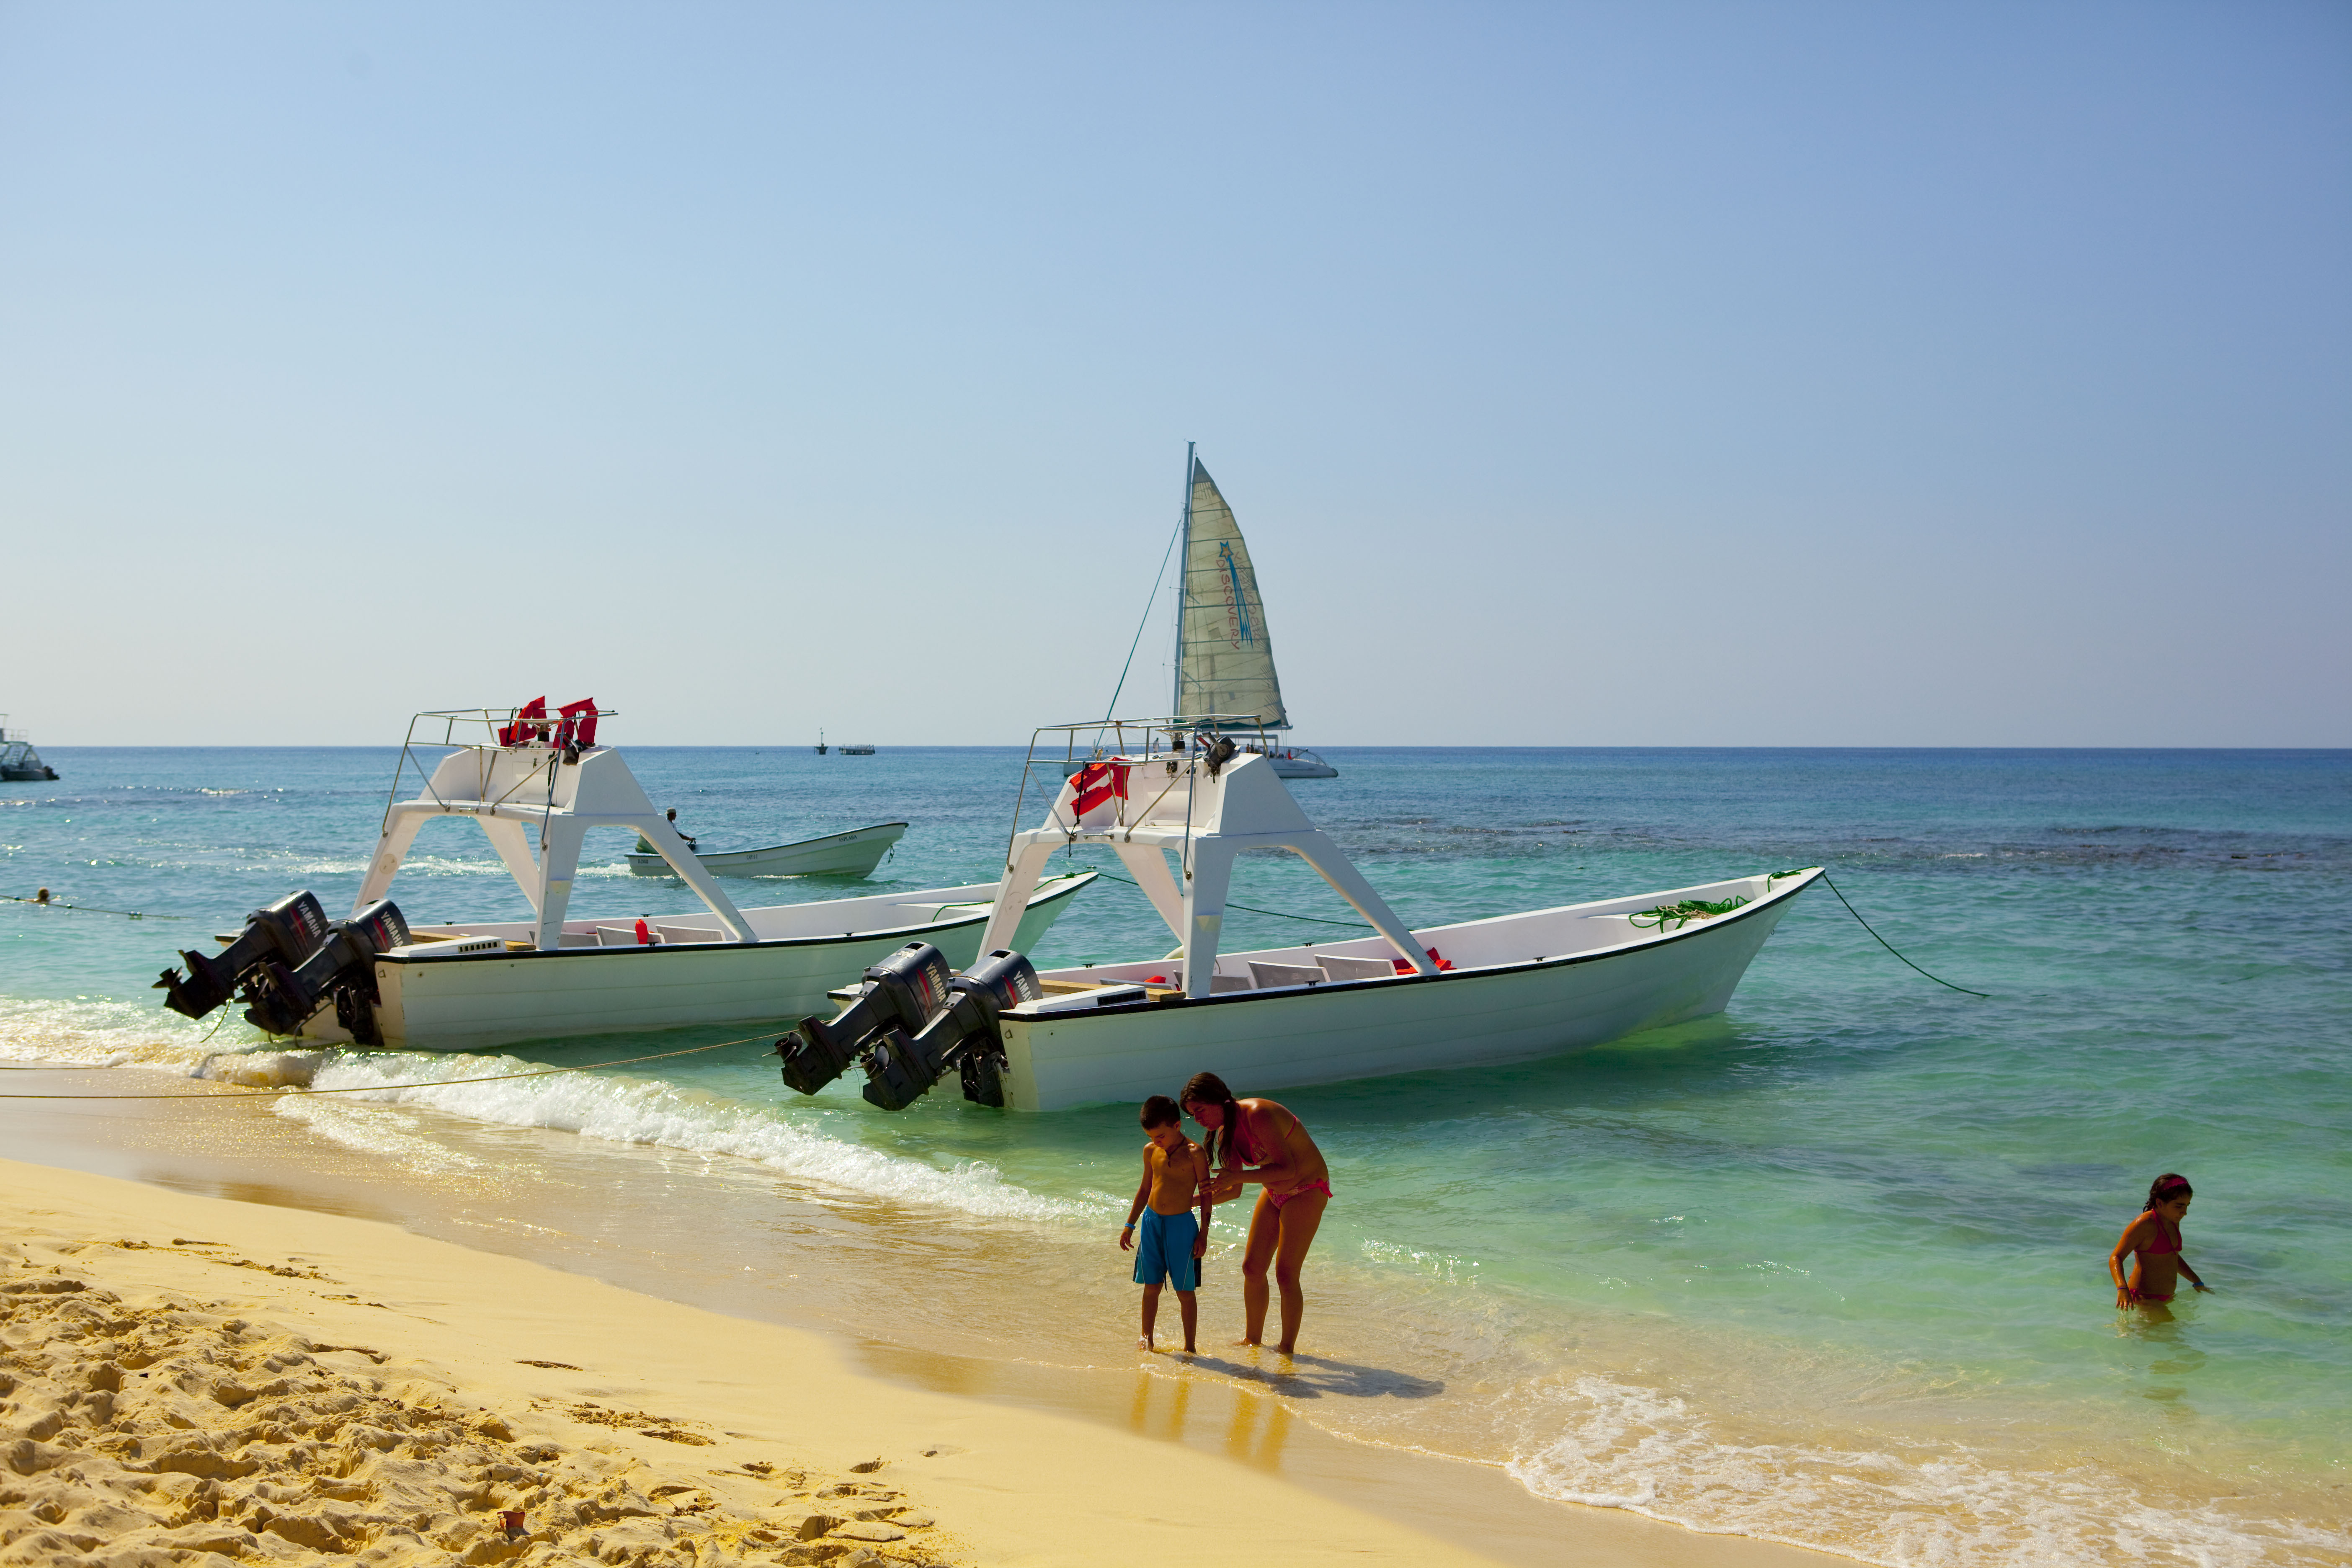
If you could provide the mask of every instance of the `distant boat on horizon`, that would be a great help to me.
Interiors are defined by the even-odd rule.
[[[53,768],[45,763],[28,739],[21,731],[10,732],[5,726],[6,714],[0,714],[0,782],[45,782],[57,780],[59,776]]]

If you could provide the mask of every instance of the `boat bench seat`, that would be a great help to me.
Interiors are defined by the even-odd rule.
[[[667,945],[703,944],[730,941],[729,934],[722,930],[653,922],[648,922],[659,942]],[[599,924],[594,927],[594,945],[612,947],[639,946],[633,921],[628,924]]]
[[[1339,955],[1319,955],[1318,961],[1323,974],[1332,981],[1377,979],[1393,977],[1397,973],[1391,961],[1386,958],[1361,958]]]
[[[1235,992],[1244,992],[1257,988],[1252,979],[1212,972],[1211,980],[1211,994],[1216,994]],[[1171,989],[1180,992],[1183,989],[1183,967],[1180,964],[1171,966],[1169,973]]]
[[[1318,967],[1247,961],[1254,988],[1265,989],[1320,984],[1327,978],[1324,971]]]

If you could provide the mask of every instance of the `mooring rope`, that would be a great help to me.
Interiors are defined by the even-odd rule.
[[[12,901],[41,908],[70,910],[76,912],[98,912],[134,919],[151,919],[189,921],[199,917],[121,910],[90,906],[79,906],[36,897],[0,896],[0,901]]]
[[[583,1072],[683,1057],[767,1039],[772,1030],[759,1035],[680,1050],[604,1062],[453,1080],[441,1080],[421,1083],[392,1083],[323,1089],[292,1085],[256,1089],[239,1089],[225,1094],[205,1096],[183,1093],[82,1094],[0,1094],[0,1100],[223,1100],[285,1098],[289,1096],[383,1092],[387,1090],[453,1087],[524,1079],[571,1072]]]
[[[1824,870],[1822,879],[1853,917],[1880,944],[1907,965],[1936,983],[1967,994],[1990,999],[1990,994],[1958,985],[1931,973],[1909,959],[1880,934],[1861,916]]]

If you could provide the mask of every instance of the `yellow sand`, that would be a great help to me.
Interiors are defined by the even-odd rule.
[[[198,1563],[319,1562],[331,1555],[383,1564],[602,1563],[700,1568],[750,1563],[1097,1563],[1204,1553],[1258,1563],[1468,1563],[1486,1558],[1217,1457],[1087,1421],[899,1386],[846,1370],[831,1342],[809,1333],[708,1313],[362,1220],[193,1196],[97,1176],[0,1161],[12,1201],[0,1249],[0,1563]],[[1784,1547],[1700,1537],[1622,1516],[1559,1509],[1560,1544],[1580,1563],[1796,1561]],[[521,1511],[520,1531],[501,1528],[503,1510]]]

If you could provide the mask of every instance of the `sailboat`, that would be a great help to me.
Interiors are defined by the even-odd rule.
[[[1290,727],[1273,658],[1264,605],[1247,547],[1229,504],[1190,443],[1179,558],[1172,714],[1215,736],[1229,730],[1242,753],[1265,755],[1277,776],[1289,780],[1338,777],[1338,770],[1309,749],[1282,744],[1276,737]]]
[[[1337,778],[1337,769],[1307,748],[1283,745],[1272,738],[1291,727],[1275,667],[1265,609],[1247,547],[1228,502],[1188,442],[1188,474],[1181,531],[1172,714],[1180,718],[1243,715],[1234,738],[1241,752],[1265,754],[1276,776],[1286,779]],[[1213,733],[1234,721],[1221,719],[1202,727]]]

